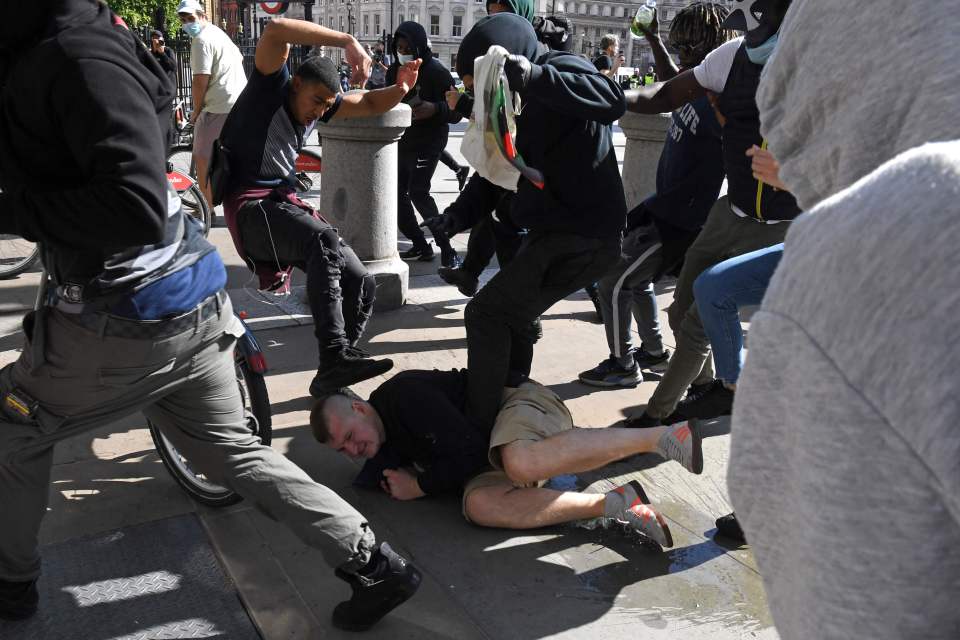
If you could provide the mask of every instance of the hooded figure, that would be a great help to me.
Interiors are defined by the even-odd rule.
[[[958,320],[960,316],[960,142],[956,105],[960,102],[956,3],[876,0],[860,10],[829,0],[794,2],[781,28],[778,49],[767,65],[757,93],[761,129],[780,166],[779,179],[794,192],[805,211],[787,235],[783,257],[749,329],[750,350],[737,389],[728,480],[730,496],[760,568],[774,621],[780,638],[956,639],[960,633],[960,435]],[[915,68],[919,51],[923,51],[923,69]],[[888,37],[892,19],[899,28]]]
[[[444,93],[455,84],[450,72],[432,55],[425,29],[417,22],[408,21],[400,24],[392,40],[393,61],[386,75],[386,86],[394,85],[400,64],[417,59],[422,60],[417,83],[402,101],[413,109],[413,121],[399,141],[398,171],[398,228],[413,243],[413,247],[401,255],[405,259],[433,260],[433,249],[418,224],[414,211],[414,205],[425,221],[440,215],[437,206],[430,192],[431,181],[441,154],[447,145],[449,124],[459,122],[461,115],[448,107]],[[446,236],[440,234],[434,238],[441,250],[443,266],[455,267],[459,265],[459,258]]]
[[[539,186],[522,177],[512,203],[511,217],[516,224],[530,232],[513,260],[485,285],[467,306],[465,317],[467,331],[469,376],[467,412],[477,427],[489,433],[499,407],[502,390],[510,369],[529,372],[534,334],[529,330],[534,320],[558,300],[594,281],[616,262],[626,210],[622,183],[612,141],[611,124],[625,112],[622,89],[579,56],[561,52],[539,54],[540,46],[531,23],[516,14],[502,13],[481,19],[462,41],[458,55],[458,71],[468,88],[472,87],[475,58],[485,55],[492,45],[500,45],[510,53],[504,68],[511,89],[518,92],[523,106],[517,121],[516,149],[528,165],[541,171],[545,182]]]

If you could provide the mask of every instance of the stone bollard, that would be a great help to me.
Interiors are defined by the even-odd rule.
[[[626,138],[622,176],[628,212],[656,191],[656,175],[658,163],[667,133],[671,123],[671,114],[667,113],[650,115],[627,112],[619,121],[619,125],[625,134]]]
[[[411,109],[402,103],[385,114],[375,117],[338,119],[317,128],[322,138],[322,182],[320,211],[339,231],[377,281],[376,310],[396,309],[404,304],[408,286],[409,267],[400,259],[397,249],[397,142],[411,122]]]

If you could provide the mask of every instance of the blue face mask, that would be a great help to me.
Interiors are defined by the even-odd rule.
[[[746,49],[747,56],[753,64],[764,65],[774,51],[778,42],[779,33],[776,33],[759,46],[754,48],[748,47]]]
[[[203,27],[200,23],[195,21],[196,22],[187,23],[182,25],[182,28],[187,35],[191,38],[196,38],[201,32]]]

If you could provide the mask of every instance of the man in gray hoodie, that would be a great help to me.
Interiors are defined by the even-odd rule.
[[[784,257],[751,326],[749,356],[739,382],[734,411],[729,485],[732,501],[755,554],[781,638],[959,638],[960,630],[960,350],[956,347],[960,310],[960,126],[955,107],[960,97],[960,42],[955,33],[955,7],[948,3],[907,3],[878,0],[866,12],[825,0],[795,1],[783,24],[777,51],[767,66],[757,96],[763,134],[781,165],[780,176],[805,211],[787,235]],[[922,50],[923,68],[914,66]]]

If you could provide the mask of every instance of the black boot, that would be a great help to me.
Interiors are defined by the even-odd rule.
[[[421,573],[409,562],[392,550],[388,543],[383,542],[374,553],[367,565],[355,573],[351,573],[339,568],[335,570],[335,575],[350,584],[353,594],[350,600],[338,604],[333,611],[332,624],[339,629],[353,631],[366,631],[392,610],[413,596],[419,587],[421,580]]]
[[[734,513],[730,513],[717,519],[715,523],[717,528],[715,535],[716,538],[724,538],[742,544],[746,544],[746,539],[743,531]]]
[[[319,397],[323,395],[384,373],[390,370],[394,362],[388,358],[377,360],[372,358],[365,352],[354,347],[347,347],[339,351],[325,356],[321,365],[309,388],[310,394],[315,397]]]
[[[0,619],[7,620],[21,620],[31,617],[37,612],[39,596],[35,581],[19,582],[12,582],[0,580]]]

